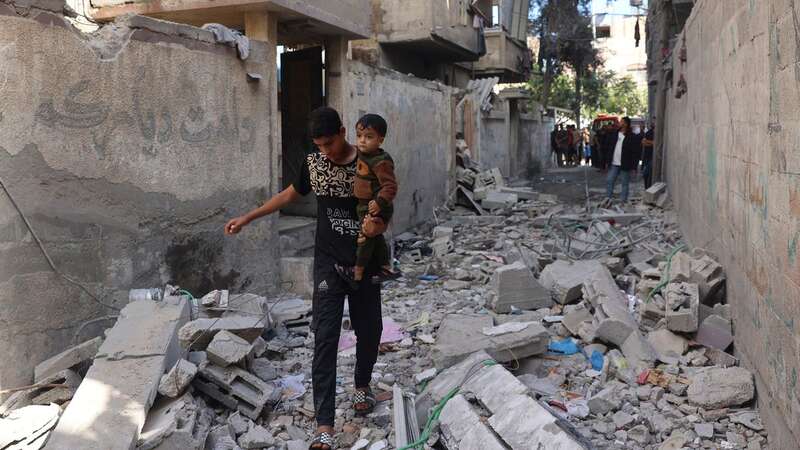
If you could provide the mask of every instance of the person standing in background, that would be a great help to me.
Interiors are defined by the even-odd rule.
[[[646,131],[642,140],[642,173],[645,189],[649,189],[652,185],[652,165],[654,146],[654,142],[655,120],[651,121],[649,129]]]

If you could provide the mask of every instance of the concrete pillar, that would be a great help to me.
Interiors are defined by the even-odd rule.
[[[325,41],[325,75],[326,97],[327,105],[339,111],[340,115],[344,115],[346,108],[346,80],[348,57],[348,40],[342,36],[337,36]]]

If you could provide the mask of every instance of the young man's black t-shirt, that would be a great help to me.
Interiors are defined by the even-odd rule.
[[[336,164],[319,152],[315,152],[308,155],[297,180],[292,184],[300,195],[306,195],[313,190],[317,198],[318,211],[315,244],[315,269],[333,270],[334,263],[349,267],[355,265],[356,241],[360,226],[356,212],[357,200],[353,192],[354,179],[356,170],[356,157],[350,163],[343,165]]]
[[[653,157],[653,145],[643,146],[642,161],[646,163],[652,161]],[[645,139],[652,141],[654,140],[654,130],[650,129],[645,133],[644,138]]]

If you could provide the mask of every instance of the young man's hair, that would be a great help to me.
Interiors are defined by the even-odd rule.
[[[631,120],[628,116],[622,118],[622,121],[625,122],[626,126],[626,127],[630,128],[631,126]]]
[[[317,139],[323,137],[333,136],[339,134],[342,128],[342,122],[338,113],[335,109],[328,107],[321,107],[312,111],[309,116],[308,125],[308,131],[311,139]]]
[[[359,128],[364,130],[368,129],[372,129],[380,135],[380,136],[385,137],[386,135],[388,126],[386,121],[379,115],[375,114],[366,114],[360,118],[356,124],[356,128]]]
[[[456,132],[455,137],[457,139],[464,139],[464,134],[461,132]]]

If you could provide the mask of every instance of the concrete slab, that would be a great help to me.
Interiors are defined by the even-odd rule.
[[[592,276],[592,274],[604,267],[599,260],[572,261],[557,260],[546,266],[539,277],[539,282],[553,293],[553,297],[558,303],[565,304],[573,302],[581,298],[583,285],[584,281]]]
[[[200,318],[187,323],[179,330],[179,338],[181,347],[185,349],[191,345],[191,350],[204,350],[219,331],[226,330],[250,342],[262,334],[266,326],[266,320],[258,316],[253,316],[232,315],[220,318]]]
[[[719,409],[742,404],[751,400],[754,395],[754,384],[752,372],[740,367],[732,367],[728,368],[711,368],[701,371],[692,377],[687,393],[689,402],[707,409]]]
[[[480,415],[476,412],[462,395],[455,395],[443,408],[440,418],[441,432],[445,447],[452,450],[458,449],[469,450],[504,450],[508,448],[499,440],[482,420]]]
[[[512,264],[500,267],[493,273],[492,282],[495,294],[490,306],[496,312],[502,314],[511,312],[512,306],[518,309],[527,310],[533,310],[551,307],[554,303],[548,290],[541,285],[521,260]]]
[[[655,205],[658,199],[662,194],[666,193],[667,187],[666,183],[660,182],[659,183],[655,183],[649,188],[643,192],[642,197],[643,203],[651,205]]]
[[[45,378],[49,376],[73,367],[83,362],[89,361],[95,357],[103,341],[102,337],[97,337],[69,349],[42,362],[35,367],[34,372],[34,381],[38,383]]]
[[[477,351],[484,350],[493,358],[500,362],[504,362],[544,353],[549,342],[549,336],[546,329],[539,323],[529,323],[520,331],[490,336],[486,335],[482,330],[494,327],[492,317],[484,315],[473,315],[449,314],[443,320],[438,330],[436,343],[432,352],[432,356],[436,368],[440,370],[452,366]]]
[[[485,209],[490,210],[508,208],[514,206],[519,200],[516,194],[499,192],[500,191],[488,191],[485,199],[481,200],[481,206]]]
[[[733,343],[734,339],[732,332],[732,328],[731,321],[717,315],[712,314],[705,319],[699,327],[695,339],[695,341],[704,346],[724,351]]]
[[[166,368],[178,361],[179,349],[177,331],[189,319],[189,303],[179,297],[167,296],[162,302],[140,301],[129,303],[121,312],[116,324],[108,333],[106,341],[101,345],[94,362],[52,434],[45,448],[49,450],[128,450],[135,445],[144,424],[148,410],[153,403],[161,377]]]

